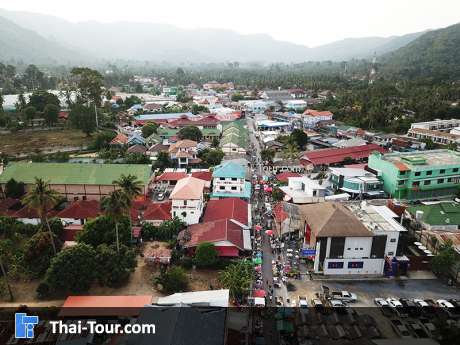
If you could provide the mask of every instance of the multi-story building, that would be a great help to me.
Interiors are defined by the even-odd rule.
[[[413,123],[411,125],[411,129],[415,128],[431,130],[444,131],[449,131],[454,128],[460,126],[460,119],[458,119],[442,120],[439,119],[437,120],[425,122]]]
[[[421,128],[410,128],[407,133],[407,137],[413,138],[417,140],[425,140],[430,139],[433,143],[443,145],[460,144],[460,135],[443,131],[437,130],[432,130]]]
[[[316,126],[317,123],[321,121],[329,121],[333,119],[333,113],[329,111],[319,111],[311,109],[308,109],[304,111],[303,116],[304,123],[306,127],[312,127]]]
[[[300,212],[305,221],[305,246],[315,251],[314,260],[314,272],[329,275],[370,275],[395,274],[395,265],[392,265],[393,259],[397,260],[399,235],[407,230],[394,219],[398,216],[385,206],[379,206],[369,205],[365,202],[359,203],[338,203],[326,202],[318,204],[304,205],[300,206]],[[407,268],[407,263],[404,259],[399,268],[404,272]]]
[[[251,184],[246,179],[247,170],[241,165],[231,162],[225,162],[215,168],[213,172],[213,192],[210,198],[218,198],[235,197],[245,199],[250,199],[251,191]]]
[[[329,181],[331,182],[331,186],[334,191],[340,190],[344,192],[349,193],[355,196],[374,197],[384,195],[383,182],[381,181],[372,173],[363,169],[349,168],[331,168],[329,170]]]
[[[449,150],[433,150],[431,151],[422,151],[401,153],[401,152],[385,154],[374,153],[369,156],[368,167],[372,170],[383,180],[385,192],[394,198],[412,200],[436,198],[451,197],[457,194],[460,181],[460,153]]]
[[[203,194],[206,181],[192,177],[187,177],[178,181],[173,190],[170,196],[170,200],[172,201],[171,208],[171,213],[172,217],[178,217],[189,225],[198,223],[202,214],[204,205],[203,198],[204,200]]]
[[[181,140],[174,144],[169,147],[169,153],[171,160],[177,162],[178,168],[185,168],[191,165],[196,164],[202,162],[197,156],[198,152],[197,147],[197,142],[190,140]]]

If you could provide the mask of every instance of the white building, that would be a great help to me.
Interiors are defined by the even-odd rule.
[[[178,217],[189,225],[198,223],[203,211],[204,204],[203,199],[203,193],[205,185],[205,181],[194,177],[187,177],[178,181],[173,190],[170,196],[170,200],[172,201],[171,213],[172,217]]]
[[[329,111],[319,111],[311,109],[307,109],[303,114],[303,119],[305,126],[310,127],[314,127],[321,121],[329,121],[333,119],[333,113]]]
[[[412,123],[411,125],[411,129],[417,128],[418,129],[434,130],[439,131],[448,131],[456,127],[460,127],[460,119],[456,119],[444,120],[436,119],[438,120],[424,122]]]
[[[314,180],[309,178],[305,176],[299,177],[288,177],[288,186],[281,186],[280,189],[284,192],[286,196],[285,200],[291,200],[293,203],[300,204],[319,202],[323,201],[327,194],[327,189],[328,183],[326,179],[322,180]]]
[[[326,203],[300,206],[305,219],[306,236],[305,236],[306,246],[315,250],[314,267],[314,272],[329,275],[381,275],[385,273],[386,262],[390,262],[397,255],[397,251],[400,232],[407,230],[394,219],[398,216],[385,206],[375,206],[364,203]]]

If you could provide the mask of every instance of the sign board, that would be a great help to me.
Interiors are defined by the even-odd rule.
[[[315,256],[316,254],[316,249],[304,248],[302,248],[301,251],[300,255],[306,257],[311,256]]]

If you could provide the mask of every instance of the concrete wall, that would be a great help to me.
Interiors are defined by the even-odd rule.
[[[245,183],[245,179],[243,178],[238,178],[234,181],[230,178],[226,177],[224,181],[219,178],[214,178],[213,181],[213,191],[216,193],[220,192],[225,193],[242,193],[244,190]],[[232,189],[232,187],[236,188],[237,189]]]
[[[353,275],[357,274],[362,275],[382,275],[384,271],[384,259],[325,259],[323,267],[325,275]],[[363,268],[348,268],[348,264],[350,263],[363,262]],[[343,262],[343,268],[328,268],[328,264],[331,263]]]

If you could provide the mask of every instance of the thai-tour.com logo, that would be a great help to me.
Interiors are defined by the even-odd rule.
[[[15,338],[21,339],[25,338],[26,339],[32,339],[34,336],[34,326],[38,324],[39,320],[38,316],[29,316],[25,313],[15,313]]]

